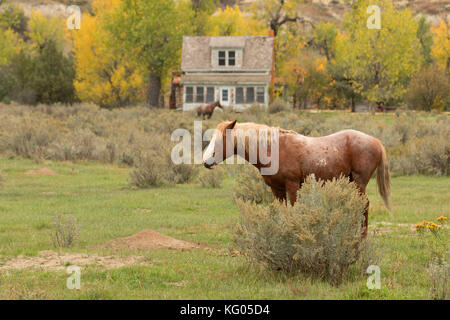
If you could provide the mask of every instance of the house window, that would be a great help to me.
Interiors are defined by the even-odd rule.
[[[236,51],[232,50],[220,50],[222,51],[218,51],[218,65],[221,66],[235,66],[236,64]]]
[[[226,66],[226,51],[219,51],[218,56],[218,62],[219,66]]]
[[[228,65],[231,66],[235,66],[236,59],[235,56],[235,51],[228,51]]]
[[[244,103],[244,88],[242,87],[237,87],[236,90],[236,102],[237,104],[241,104]]]
[[[210,103],[215,102],[215,92],[214,87],[207,87],[206,99],[206,103]]]
[[[227,89],[222,89],[222,101],[224,102],[228,102],[229,100],[229,90]]]
[[[257,95],[256,99],[258,103],[260,103],[264,104],[265,102],[265,88],[263,87],[257,87]]]
[[[194,100],[193,87],[186,87],[185,100],[186,103],[193,103]]]
[[[246,94],[246,103],[253,103],[255,100],[255,92],[254,87],[247,87]]]
[[[196,102],[199,103],[203,103],[204,101],[204,88],[202,87],[197,87],[196,90]]]

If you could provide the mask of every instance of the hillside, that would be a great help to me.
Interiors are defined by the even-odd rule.
[[[340,21],[346,12],[350,9],[350,5],[343,0],[312,0],[300,6],[301,15],[315,22],[322,20],[329,21]],[[438,24],[440,20],[450,15],[450,0],[394,0],[394,4],[399,8],[410,8],[418,15],[424,14],[432,24]],[[240,4],[246,8],[258,0],[241,0]]]
[[[301,15],[306,17],[315,22],[322,20],[336,22],[341,20],[345,13],[349,10],[350,6],[343,0],[312,0],[300,6]],[[448,18],[450,13],[450,0],[393,0],[397,7],[402,8],[411,8],[417,15],[424,14],[432,24],[437,24],[442,19]],[[5,3],[12,2],[21,4],[28,16],[32,10],[40,10],[44,15],[62,17],[66,16],[65,9],[67,5],[73,4],[77,4],[81,6],[83,11],[88,11],[92,0],[20,0],[18,1],[6,0]],[[257,0],[220,0],[220,6],[231,5],[237,3],[244,7],[248,7]]]

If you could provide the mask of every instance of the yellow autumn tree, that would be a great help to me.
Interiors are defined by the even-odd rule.
[[[93,14],[83,14],[80,30],[70,30],[73,41],[76,76],[74,83],[77,95],[81,100],[95,103],[103,107],[121,107],[141,101],[144,94],[144,81],[140,67],[127,58],[127,53],[113,41],[112,36],[104,27],[104,23],[110,13],[120,5],[120,0],[95,0],[92,4]]]
[[[443,19],[438,27],[433,27],[432,30],[434,40],[431,53],[433,58],[438,66],[442,69],[447,71],[450,67],[450,31],[448,26]]]
[[[5,29],[0,28],[0,66],[5,64],[9,62],[11,58],[21,51],[24,45],[22,40],[20,38],[17,33],[10,29],[3,30]]]
[[[262,23],[255,20],[249,15],[241,11],[238,5],[232,7],[228,6],[223,10],[219,8],[217,12],[211,17],[211,29],[208,34],[212,36],[234,36],[257,35],[267,35],[267,28]]]
[[[412,74],[416,72],[422,63],[417,35],[418,25],[410,9],[398,9],[388,0],[358,0],[353,6],[352,10],[345,15],[343,33],[336,37],[336,64],[343,72],[340,77],[349,79],[353,90],[369,101],[400,101],[405,92],[408,80]],[[381,29],[368,29],[367,24],[368,15],[367,9],[371,5],[378,5],[381,9]]]
[[[27,34],[31,41],[33,48],[38,48],[44,46],[50,39],[59,45],[63,46],[65,39],[65,30],[64,19],[51,17],[46,17],[41,14],[40,11],[34,11],[31,13],[31,17],[29,21],[29,30],[30,30]]]
[[[332,80],[327,70],[327,61],[325,57],[321,57],[307,49],[303,49],[298,56],[294,56],[283,63],[280,71],[280,75],[283,81],[287,86],[287,92],[292,98],[294,108],[305,108],[310,104],[320,107],[324,106],[329,107],[334,97],[329,95],[333,93],[329,90]]]

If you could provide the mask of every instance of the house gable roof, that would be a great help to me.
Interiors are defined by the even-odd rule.
[[[183,43],[181,68],[183,71],[194,70],[212,70],[211,59],[211,51],[215,48],[243,48],[243,60],[241,70],[249,71],[252,70],[271,70],[272,66],[273,52],[273,38],[268,36],[247,36],[225,37],[196,37],[184,36]]]

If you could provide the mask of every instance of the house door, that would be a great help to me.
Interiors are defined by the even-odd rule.
[[[221,105],[223,105],[227,106],[231,105],[231,92],[230,88],[226,88],[222,87],[221,89],[220,87],[220,101]]]

